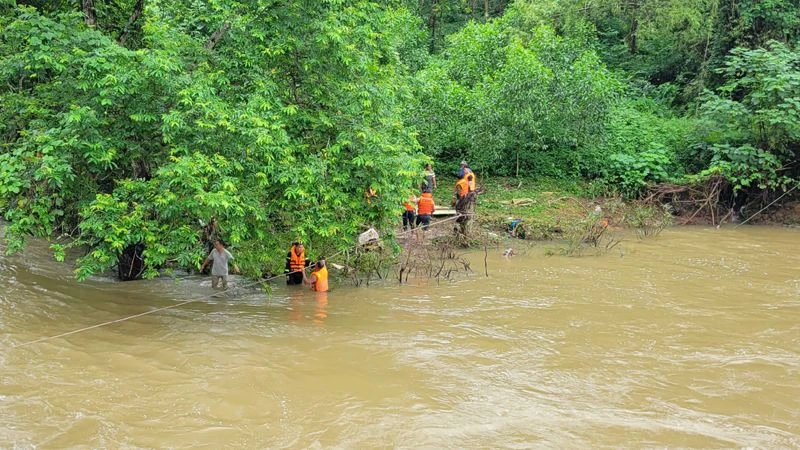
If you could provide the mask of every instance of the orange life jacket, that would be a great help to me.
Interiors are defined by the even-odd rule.
[[[430,215],[435,211],[435,206],[433,198],[431,193],[422,193],[418,205],[418,215]]]
[[[465,175],[465,177],[459,180],[456,184],[456,192],[459,198],[464,198],[470,190],[469,183],[468,179],[469,175]]]
[[[470,192],[475,191],[476,187],[476,177],[474,173],[471,169],[467,168],[465,168],[465,174],[464,178],[466,178],[469,186]]]
[[[408,201],[403,204],[407,212],[414,212],[415,210],[414,206],[409,202]]]
[[[311,275],[316,277],[316,281],[312,282],[311,288],[313,291],[322,292],[328,292],[328,274],[327,267],[322,267],[312,272]]]
[[[294,246],[292,246],[289,251],[290,257],[290,268],[292,272],[302,271],[305,267],[305,257],[304,250],[299,254],[301,255],[296,255]]]

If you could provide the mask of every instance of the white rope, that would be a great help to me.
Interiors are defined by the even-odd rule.
[[[211,298],[219,293],[213,293],[208,295],[188,300],[175,304],[150,310],[137,314],[105,322],[51,336],[46,336],[35,340],[13,345],[10,348],[17,348],[59,338],[68,336],[113,324],[122,322],[158,312],[178,307]],[[305,269],[290,272],[277,275],[264,279],[257,280],[238,287],[239,288],[244,288],[258,284],[262,284],[275,279],[304,271]],[[470,214],[456,214],[458,215],[430,224],[428,227],[441,224]],[[332,258],[342,254],[346,250],[342,250],[330,256]],[[412,229],[398,234],[398,237],[416,230]],[[309,265],[309,268],[316,267],[316,263]]]
[[[735,229],[745,224],[753,218],[762,212],[770,207],[777,202],[782,198],[787,195],[791,192],[795,190],[800,184],[797,184],[791,189],[787,191],[772,202],[754,214],[744,221],[737,225],[734,229]]]

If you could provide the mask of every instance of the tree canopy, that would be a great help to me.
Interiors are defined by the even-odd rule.
[[[256,0],[76,0],[51,2],[2,0],[0,6],[0,203],[9,251],[20,251],[29,235],[50,239],[55,256],[62,260],[67,246],[87,248],[75,273],[82,279],[112,267],[125,249],[143,243],[147,278],[163,267],[194,267],[202,257],[201,227],[215,217],[248,275],[279,270],[288,242],[302,238],[317,255],[350,246],[359,232],[369,227],[392,230],[407,194],[418,185],[423,162],[434,160],[447,167],[466,157],[481,174],[583,178],[596,181],[608,192],[637,197],[652,184],[721,175],[730,181],[736,195],[783,191],[800,180],[800,71],[797,42],[800,37],[800,9],[791,0],[543,0],[426,1]]]
[[[406,70],[398,55],[402,42],[395,37],[413,21],[406,10],[386,8],[374,2],[308,1],[294,2],[188,2],[146,1],[131,37],[122,42],[118,24],[104,24],[98,12],[95,25],[87,25],[86,14],[68,9],[44,12],[30,6],[6,7],[0,25],[0,98],[3,104],[0,134],[4,137],[0,161],[0,205],[8,222],[9,250],[20,249],[27,235],[50,237],[59,232],[77,235],[76,243],[93,249],[79,262],[79,279],[112,266],[123,248],[144,242],[148,277],[167,262],[188,266],[202,257],[198,239],[201,224],[218,217],[226,241],[236,246],[244,267],[253,272],[279,264],[277,248],[287,247],[291,239],[303,239],[327,249],[350,244],[367,223],[382,226],[392,219],[423,164],[419,147],[401,114],[408,93]],[[368,204],[363,193],[371,186],[379,197]],[[383,37],[384,30],[394,30],[390,40]],[[58,256],[64,249],[53,245]]]

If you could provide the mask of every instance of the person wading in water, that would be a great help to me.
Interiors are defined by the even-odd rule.
[[[287,254],[285,272],[287,276],[287,285],[300,285],[303,281],[303,269],[309,265],[309,260],[305,258],[304,247],[302,243],[295,241]]]
[[[212,288],[216,289],[220,281],[222,282],[222,288],[227,290],[228,284],[227,279],[229,270],[228,266],[228,262],[234,260],[233,256],[224,246],[220,240],[216,240],[214,243],[215,248],[211,252],[205,260],[201,268],[201,272],[204,270],[208,263],[212,263],[211,275],[212,279]],[[237,265],[233,264],[234,273],[239,273],[239,269]]]
[[[314,271],[312,271],[310,277],[306,277],[304,269],[303,273],[303,283],[310,285],[312,291],[321,292],[328,292],[328,273],[325,259],[321,257],[317,263]]]

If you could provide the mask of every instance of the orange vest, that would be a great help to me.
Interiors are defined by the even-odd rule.
[[[322,292],[328,292],[328,274],[327,267],[323,267],[319,269],[312,272],[311,275],[316,277],[316,281],[312,283],[311,288],[313,291]]]
[[[470,192],[475,191],[476,187],[476,177],[474,173],[471,169],[467,168],[465,170],[465,178],[467,179]]]
[[[303,270],[305,266],[305,258],[304,251],[299,254],[301,255],[296,255],[295,250],[293,245],[289,250],[290,258],[290,268],[292,272],[295,272]]]
[[[432,195],[431,193],[422,193],[418,205],[418,215],[431,215],[434,211],[435,207]]]
[[[468,175],[465,175],[465,177],[459,180],[456,184],[456,192],[459,198],[464,198],[470,190],[469,185],[468,179]]]
[[[409,202],[404,202],[404,206],[407,212],[414,212],[415,210],[414,206]]]

